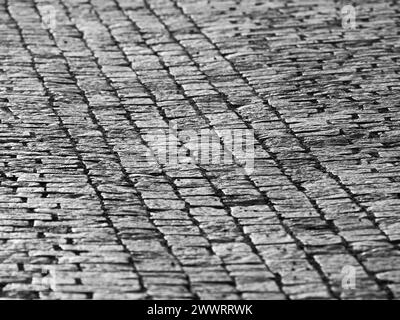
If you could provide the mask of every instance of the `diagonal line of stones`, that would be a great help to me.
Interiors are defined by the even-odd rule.
[[[185,13],[175,0],[172,0],[174,5],[193,25],[198,33],[204,36],[208,43],[213,46],[226,62],[228,62],[233,70],[249,87],[254,95],[261,99],[264,103],[276,116],[284,125],[287,131],[299,142],[300,146],[304,149],[314,162],[316,168],[325,173],[331,178],[335,180],[346,193],[349,197],[370,219],[390,244],[390,241],[385,233],[379,227],[375,221],[373,214],[368,211],[355,197],[351,192],[340,180],[337,176],[327,170],[319,160],[304,143],[293,131],[277,109],[264,100],[240,72],[232,62],[225,57],[217,46],[210,38],[206,36],[190,16]],[[256,139],[262,147],[273,159],[281,171],[297,189],[304,194],[321,217],[328,225],[335,234],[339,235],[346,249],[358,262],[371,279],[376,282],[380,289],[386,292],[389,298],[393,297],[393,294],[386,284],[375,276],[371,271],[369,271],[357,254],[350,246],[347,240],[339,233],[338,229],[332,221],[326,219],[323,211],[313,198],[312,198],[303,190],[299,184],[294,181],[290,175],[286,173],[281,162],[275,153],[268,149],[268,148],[256,135]],[[241,116],[233,107],[229,102],[228,97],[223,93],[212,83],[192,56],[180,42],[179,42],[160,17],[151,6],[147,0],[142,0],[146,8],[157,18],[167,31],[169,35],[183,50],[201,73],[206,76],[208,82],[224,99],[229,108],[238,116],[250,130],[253,126]],[[314,266],[318,265],[312,257],[307,253],[308,258]],[[327,279],[322,270],[318,267],[320,273],[324,280]],[[292,235],[289,228],[286,226],[287,231]],[[267,198],[261,191],[260,192]]]
[[[132,181],[123,165],[121,160],[117,152],[113,150],[111,146],[107,142],[107,134],[96,118],[93,112],[91,112],[91,118],[98,128],[102,133],[103,139],[106,143],[108,147],[114,154],[118,161],[120,168],[123,173],[124,178],[130,186],[134,188],[141,200],[143,206],[149,211],[148,207],[143,200],[140,192],[133,181]],[[91,53],[97,66],[100,71],[100,73],[104,78],[115,96],[120,100],[121,98],[115,88],[113,87],[111,79],[102,71],[101,66],[95,58],[95,54],[88,44],[80,30],[75,26],[76,30],[78,31],[85,46]],[[138,128],[130,115],[129,111],[121,105],[119,105],[125,112],[124,116],[128,121],[129,123],[139,135],[141,143],[149,149],[150,149],[148,144],[141,136]],[[161,231],[152,223],[155,228],[159,233],[163,240],[164,246],[168,251],[170,255],[174,257],[180,266],[182,266],[178,258],[168,246],[168,242],[164,237]],[[185,210],[193,224],[201,231],[201,235],[208,241],[206,234],[199,226],[198,222],[189,213],[187,202]],[[164,170],[162,170],[163,174],[174,188],[174,191],[180,200],[184,201],[184,200],[171,180]],[[186,273],[186,280],[188,284],[188,288],[195,298],[197,298],[197,294],[192,290],[191,285],[190,278]],[[71,21],[70,11],[62,1],[61,4],[66,12],[67,17]],[[84,92],[79,86],[75,78],[73,78],[82,95],[86,95]],[[138,80],[146,91],[150,94],[149,90],[138,78]],[[228,275],[229,273],[222,262],[222,265],[227,273]],[[210,244],[211,254],[215,254],[212,249]],[[89,105],[89,101],[85,98],[85,102]],[[157,159],[155,159],[161,169],[163,167],[158,163]],[[56,44],[56,41],[52,35],[51,37]],[[65,61],[68,62],[67,58],[64,57]],[[72,70],[70,72],[71,76],[73,76]],[[149,216],[149,221],[153,221],[152,220]],[[232,282],[234,282],[234,280],[231,276]],[[129,63],[128,59],[126,63]]]
[[[167,67],[158,53],[144,40],[148,48],[157,56],[162,67],[167,71],[169,76],[173,79],[180,92],[196,111],[196,113],[209,123],[209,121],[201,112],[194,101],[189,97],[187,95],[181,85],[176,80]],[[269,199],[265,196],[248,176],[244,176],[251,184],[263,197],[269,208],[277,214],[281,225],[285,230],[293,239],[300,248],[304,247],[301,242],[284,222],[282,217],[277,212]],[[334,297],[338,298],[337,294],[333,292],[329,284],[329,280],[313,257],[307,252],[303,250],[309,262],[317,271],[330,294]],[[244,232],[238,220],[233,217],[237,226],[247,241],[251,246],[253,252],[260,256],[257,249],[249,238]],[[134,28],[143,38],[143,34],[137,25],[125,13],[118,3],[114,1],[119,9],[131,22]],[[220,194],[218,187],[213,183],[205,170],[201,169],[203,175],[208,181],[217,194]],[[224,208],[231,216],[230,208],[225,203]],[[279,275],[275,275],[277,283],[281,286],[280,282]],[[156,104],[155,97],[152,94],[152,98]],[[269,268],[265,260],[263,259],[266,266]],[[123,52],[123,48],[119,50]],[[218,136],[214,130],[214,134]],[[237,162],[236,165],[241,166]],[[213,127],[209,124],[211,129]],[[223,145],[222,141],[219,142]],[[166,118],[165,121],[169,121]]]

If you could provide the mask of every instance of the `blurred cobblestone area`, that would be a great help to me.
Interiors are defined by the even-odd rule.
[[[397,1],[243,0],[0,0],[0,298],[38,299],[334,299],[399,298],[400,292],[400,6]],[[200,163],[193,161],[190,146],[180,129],[205,130],[221,145],[227,140],[226,129],[250,129],[254,131],[254,170],[246,172],[239,160],[228,163]],[[164,146],[152,138],[155,133],[168,131],[172,124],[177,126],[174,137],[179,144],[177,163],[165,163],[159,159]]]

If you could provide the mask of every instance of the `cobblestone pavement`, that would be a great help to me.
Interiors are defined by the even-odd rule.
[[[400,296],[400,6],[396,0],[352,1],[352,8],[345,1],[299,0],[0,0],[0,298],[38,299],[309,299],[396,298]],[[220,147],[228,142],[227,130],[252,130],[255,144],[253,170],[245,170],[239,154],[232,152],[232,162],[197,162],[185,131],[198,132],[203,128]],[[178,145],[177,162],[162,160],[165,145],[153,136],[169,131]],[[356,15],[348,15],[354,7]]]

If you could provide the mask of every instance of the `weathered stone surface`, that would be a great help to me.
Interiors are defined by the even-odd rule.
[[[305,8],[302,1],[210,0],[0,0],[0,298],[38,299],[364,299],[398,298],[400,293],[399,242],[400,183],[398,31],[398,4],[390,0],[356,2],[355,28],[347,26],[340,9],[348,2],[310,0]],[[253,154],[244,156],[239,149],[228,150],[231,130],[252,130]],[[211,152],[198,152],[198,147],[210,147]],[[252,171],[246,166],[249,156],[253,161]]]

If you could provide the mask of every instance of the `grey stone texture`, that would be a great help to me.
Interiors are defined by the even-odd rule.
[[[400,296],[400,131],[399,4],[390,0],[354,1],[356,28],[344,28],[341,10],[347,1],[319,0],[0,0],[0,298],[15,299],[392,299]],[[232,163],[201,163],[195,160],[187,136],[178,128],[197,132],[206,128],[214,144],[224,146],[227,129],[254,129],[254,171],[245,171],[239,154],[232,153]],[[176,163],[161,158],[165,145],[153,137],[168,132],[173,124],[179,129],[171,133],[179,146]],[[344,286],[344,267],[355,269],[355,287]]]

